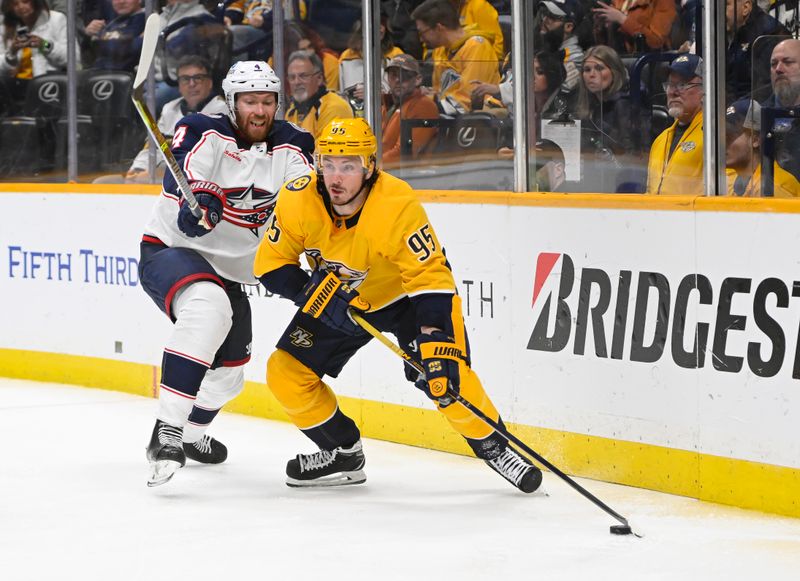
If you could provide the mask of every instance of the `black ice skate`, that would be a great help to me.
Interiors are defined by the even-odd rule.
[[[150,487],[158,486],[169,481],[177,470],[185,465],[186,459],[182,444],[182,428],[173,426],[157,420],[148,446],[146,450],[147,458],[151,464],[151,474],[146,485]]]
[[[491,468],[502,476],[520,490],[526,493],[532,493],[538,489],[542,480],[542,474],[540,470],[508,445],[503,452],[497,457],[486,462]]]
[[[291,487],[319,487],[338,486],[363,483],[367,479],[364,471],[365,459],[360,440],[349,448],[339,447],[331,451],[322,450],[312,454],[299,454],[287,463],[287,485]]]
[[[205,464],[219,464],[225,461],[228,453],[226,446],[214,438],[204,434],[201,439],[191,443],[183,442],[183,449],[187,458]]]

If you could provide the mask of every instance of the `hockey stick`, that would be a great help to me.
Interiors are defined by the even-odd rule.
[[[564,481],[583,496],[618,521],[621,525],[612,525],[609,530],[613,534],[622,535],[633,534],[641,539],[642,535],[633,532],[627,519],[615,511],[542,456],[532,449],[497,422],[488,417],[479,409],[448,386],[447,395],[457,401],[508,441],[513,443]],[[371,335],[404,360],[411,367],[424,376],[424,368],[404,350],[393,342],[379,330],[367,321],[356,311],[350,309],[350,314],[354,321]]]
[[[144,83],[149,73],[154,58],[160,32],[159,15],[154,13],[148,17],[143,34],[143,42],[136,76],[132,87],[133,91],[132,100],[149,134],[155,142],[193,215],[200,219],[200,223],[207,227],[204,217],[205,212],[199,206],[192,192],[185,175],[170,149],[170,145],[164,137],[144,100]]]

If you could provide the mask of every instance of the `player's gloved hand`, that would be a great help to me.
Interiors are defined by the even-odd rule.
[[[443,407],[451,404],[453,400],[447,393],[449,387],[453,392],[458,393],[460,385],[460,377],[458,363],[465,360],[465,355],[455,343],[452,337],[440,331],[434,331],[429,334],[423,333],[416,338],[426,378],[418,380],[415,385]]]
[[[217,184],[207,181],[196,181],[190,184],[191,190],[195,197],[202,212],[202,218],[197,218],[193,213],[183,197],[180,202],[180,207],[177,221],[179,229],[189,237],[196,237],[208,234],[222,218],[225,195],[223,191]]]
[[[320,270],[315,270],[308,282],[294,300],[295,304],[300,307],[303,312],[322,322],[326,325],[348,335],[354,335],[360,327],[352,319],[348,312],[350,308],[365,312],[371,308],[370,304],[361,297],[358,292],[342,281],[333,273]]]

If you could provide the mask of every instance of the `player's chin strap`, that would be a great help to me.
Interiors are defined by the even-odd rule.
[[[509,442],[513,443],[528,455],[536,460],[597,506],[622,524],[612,526],[610,531],[614,534],[633,534],[641,539],[642,535],[632,531],[627,519],[615,511],[538,453],[512,434],[502,425],[489,417],[458,393],[448,386],[447,393],[451,398],[462,405],[493,429]],[[393,342],[371,324],[357,311],[350,309],[350,315],[357,324],[397,355],[403,359],[405,363],[424,376],[423,366],[415,360],[404,350]]]

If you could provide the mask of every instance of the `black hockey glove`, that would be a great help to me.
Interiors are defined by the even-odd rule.
[[[348,335],[354,335],[360,327],[350,317],[348,312],[350,308],[365,312],[370,309],[370,304],[360,297],[359,293],[343,282],[333,273],[319,270],[315,270],[308,282],[293,302],[302,309],[301,311],[322,322],[329,327]]]
[[[185,234],[190,237],[204,236],[210,232],[222,218],[225,195],[223,191],[217,184],[207,181],[197,181],[190,184],[191,191],[194,195],[203,214],[201,218],[195,217],[185,200],[181,199],[177,221],[179,229]]]
[[[454,401],[447,393],[448,387],[455,393],[459,393],[460,379],[458,363],[465,360],[465,356],[451,337],[440,331],[434,331],[429,334],[421,334],[416,338],[425,374],[425,379],[420,378],[415,385],[422,390],[432,399],[438,402],[440,407],[446,407]]]

